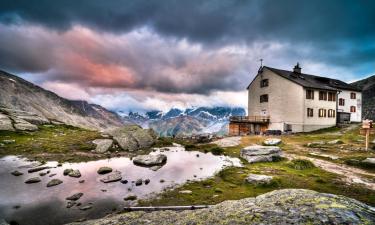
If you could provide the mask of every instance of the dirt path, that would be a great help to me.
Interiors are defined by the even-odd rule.
[[[344,176],[344,181],[351,184],[353,183],[362,184],[369,188],[370,189],[375,190],[375,182],[363,177],[364,176],[366,176],[373,177],[375,181],[375,174],[373,173],[368,172],[364,170],[345,165],[338,164],[328,161],[311,157],[304,156],[293,154],[284,154],[286,158],[293,159],[298,158],[307,159],[311,161],[317,166],[326,171]],[[297,145],[293,145],[297,148],[301,149],[302,147]]]

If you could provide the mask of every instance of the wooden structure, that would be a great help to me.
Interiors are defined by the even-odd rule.
[[[375,131],[373,127],[373,121],[371,120],[363,120],[362,124],[362,128],[360,129],[360,133],[361,135],[365,135],[366,137],[366,145],[365,147],[367,152],[369,145],[369,138],[370,134],[375,134]]]
[[[231,118],[230,116],[229,131],[229,135],[233,136],[251,134],[251,133],[258,134],[267,130],[270,121],[270,117],[268,116],[232,116]]]

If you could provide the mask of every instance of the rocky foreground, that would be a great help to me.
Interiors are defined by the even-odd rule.
[[[179,212],[174,211],[140,212],[131,212],[96,220],[92,220],[73,224],[95,225],[130,224],[265,224],[269,225],[292,224],[375,224],[375,208],[366,205],[356,200],[347,197],[321,193],[309,190],[297,189],[285,189],[271,192],[254,198],[250,198],[234,201],[226,201],[210,208],[192,211],[191,210]]]

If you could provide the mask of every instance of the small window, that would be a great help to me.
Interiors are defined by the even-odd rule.
[[[339,106],[344,106],[345,104],[345,99],[341,98],[339,100]]]
[[[351,99],[356,99],[356,93],[352,92],[350,95]]]
[[[327,92],[325,91],[319,91],[319,100],[323,100],[326,101],[327,99]]]
[[[260,84],[261,88],[266,87],[268,86],[269,80],[267,79],[262,79]]]
[[[263,94],[265,95],[261,95],[260,98],[260,103],[267,102],[268,102],[268,94]]]
[[[350,108],[350,112],[353,113],[357,112],[356,111],[356,107],[355,106],[351,106]]]
[[[328,101],[336,101],[336,93],[332,92],[328,92]]]
[[[325,109],[319,109],[319,117],[325,117],[327,116],[326,112],[327,114],[327,110]]]
[[[306,99],[314,99],[314,91],[312,90],[306,90]]]
[[[328,112],[328,117],[334,118],[336,113],[335,114],[335,110],[329,109]]]
[[[307,117],[313,117],[313,109],[311,108],[307,108]]]

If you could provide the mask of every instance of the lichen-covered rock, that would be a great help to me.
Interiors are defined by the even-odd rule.
[[[38,177],[33,177],[28,179],[24,182],[28,184],[41,182],[41,179]]]
[[[112,172],[112,168],[108,167],[100,167],[97,172],[97,173],[103,175],[101,174],[106,174]]]
[[[47,187],[50,187],[58,185],[64,182],[58,179],[53,179],[47,183]]]
[[[121,172],[119,171],[114,171],[114,172],[99,180],[104,183],[116,182],[121,180],[122,179]]]
[[[281,150],[279,147],[275,146],[265,146],[255,145],[253,146],[249,146],[242,149],[241,148],[240,157],[241,157],[245,159],[250,163],[261,162],[272,162],[281,157]]]
[[[104,153],[108,151],[111,147],[113,143],[113,140],[111,139],[97,139],[92,142],[96,145],[96,147],[95,152],[98,153]]]
[[[38,127],[35,125],[30,123],[25,120],[14,117],[11,119],[15,122],[14,123],[13,125],[16,130],[23,131],[34,131],[38,130]]]
[[[153,167],[152,166],[162,165],[165,164],[167,160],[167,156],[163,154],[158,154],[154,155],[148,154],[150,155],[139,155],[133,158],[133,163],[137,165]]]
[[[76,170],[71,170],[68,174],[68,176],[72,177],[77,178],[81,177],[81,174],[79,170],[78,169]]]
[[[281,144],[282,140],[281,142],[281,139],[275,138],[268,138],[270,139],[266,139],[263,143],[264,145],[269,146],[275,146]]]
[[[263,184],[267,184],[271,183],[271,182],[273,178],[272,176],[263,175],[253,174],[249,174],[247,178],[246,179],[247,182],[251,184],[257,184],[255,185]]]
[[[140,127],[136,125],[129,125],[119,128],[112,129],[108,131],[107,131],[119,145],[123,150],[131,151],[135,151],[139,149],[145,149],[150,147],[154,144],[156,137],[154,134],[152,134],[150,130],[143,129]]]
[[[347,197],[321,193],[309,190],[297,189],[285,189],[271,192],[259,196],[255,198],[249,198],[238,200],[226,201],[206,209],[180,211],[182,212],[172,211],[142,212],[140,211],[121,214],[108,217],[102,219],[86,221],[72,224],[88,225],[101,224],[101,225],[118,224],[154,224],[165,225],[174,224],[178,225],[187,224],[263,224],[271,225],[288,224],[330,224],[334,225],[349,224],[354,225],[375,223],[375,208],[369,206],[353,199]]]
[[[80,199],[84,194],[82,193],[76,193],[66,198],[66,200],[72,201],[76,201]]]

